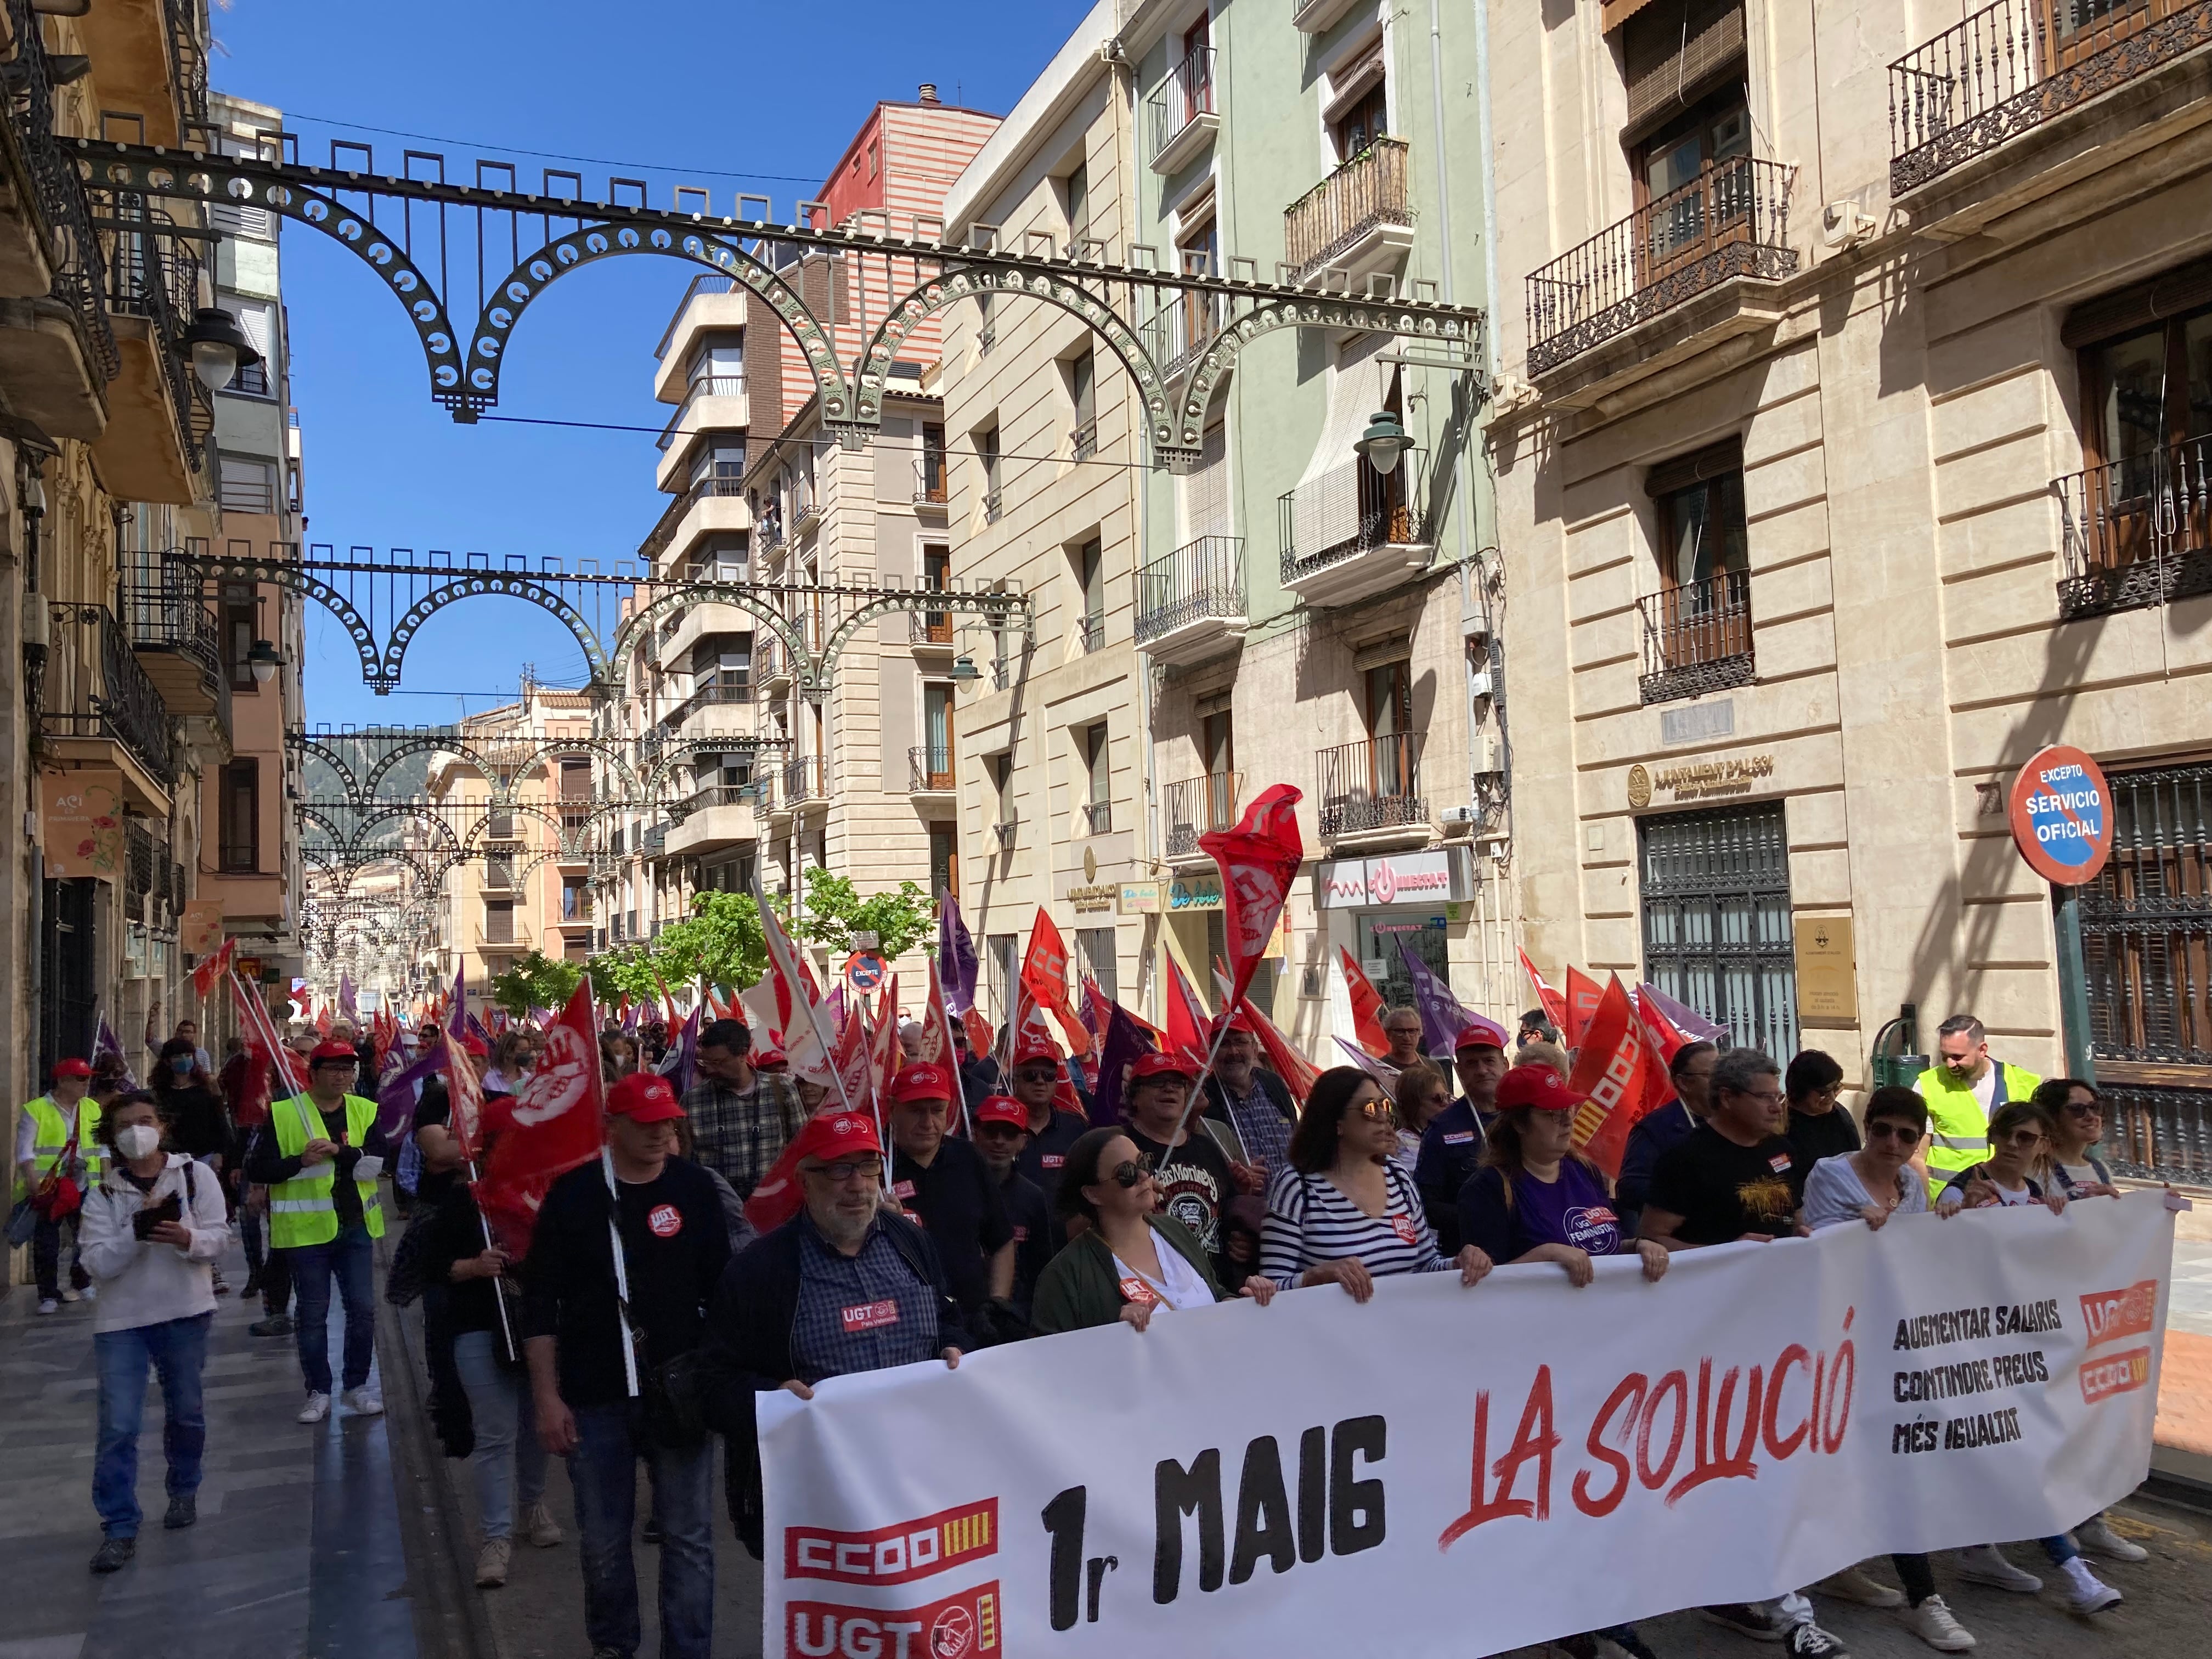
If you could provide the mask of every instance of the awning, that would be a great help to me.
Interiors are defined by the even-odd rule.
[[[1602,33],[1610,34],[1648,3],[1650,0],[1603,0],[1601,20]]]
[[[1387,388],[1380,377],[1383,370],[1371,360],[1389,343],[1389,337],[1376,335],[1354,341],[1346,348],[1330,382],[1327,418],[1322,435],[1299,481],[1293,501],[1292,532],[1294,544],[1303,556],[1353,539],[1358,533],[1358,491],[1348,471],[1358,457],[1354,447],[1372,414],[1381,407]],[[1322,482],[1329,474],[1346,473],[1333,483]]]

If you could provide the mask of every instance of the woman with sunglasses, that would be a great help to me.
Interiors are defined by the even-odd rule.
[[[1030,1323],[1038,1334],[1048,1334],[1122,1322],[1143,1332],[1156,1310],[1206,1306],[1226,1298],[1205,1247],[1188,1225],[1158,1209],[1160,1194],[1149,1162],[1125,1129],[1109,1126],[1089,1130],[1070,1146],[1055,1200],[1063,1219],[1086,1224],[1038,1276]],[[1254,1274],[1238,1292],[1265,1306],[1277,1286]]]
[[[2042,1184],[2057,1188],[2069,1202],[2090,1197],[2120,1195],[2108,1168],[2089,1150],[2102,1139],[2105,1110],[2096,1089],[2087,1082],[2071,1078],[2048,1079],[2038,1086],[2030,1098],[2050,1115],[2051,1137],[2036,1173]]]
[[[1888,1085],[1875,1091],[1865,1110],[1864,1144],[1860,1149],[1825,1158],[1814,1164],[1807,1180],[1802,1219],[1813,1231],[1856,1219],[1879,1230],[1893,1213],[1923,1213],[1929,1208],[1924,1182],[1910,1164],[1925,1136],[1928,1121],[1925,1101],[1911,1087]]]
[[[1410,1169],[1417,1159],[1423,1134],[1429,1122],[1449,1104],[1452,1091],[1442,1071],[1425,1059],[1416,1059],[1400,1071],[1394,1090],[1401,1157]]]
[[[1314,1084],[1291,1140],[1288,1168],[1278,1173],[1269,1186],[1262,1237],[1261,1273],[1284,1290],[1334,1282],[1361,1304],[1371,1297],[1376,1277],[1457,1268],[1463,1285],[1473,1286],[1492,1270],[1492,1259],[1475,1245],[1464,1246],[1452,1260],[1442,1257],[1412,1175],[1399,1160],[1395,1107],[1376,1081],[1361,1068],[1343,1066],[1324,1072]]]
[[[2051,1120],[2045,1109],[2030,1099],[2007,1103],[1991,1117],[1989,1128],[1990,1158],[1984,1162],[1958,1171],[1946,1184],[1935,1206],[1939,1216],[1952,1217],[1964,1208],[2008,1207],[2040,1202],[2059,1213],[2067,1203],[2063,1193],[2054,1188],[2048,1190],[2029,1173],[2043,1157],[2051,1139]]]

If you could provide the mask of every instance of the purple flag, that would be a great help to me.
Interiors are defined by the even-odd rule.
[[[457,1037],[465,1033],[475,1022],[467,1012],[465,978],[465,959],[457,956],[453,989],[453,1006],[447,1028],[451,1035]]]
[[[1459,1036],[1473,1019],[1449,989],[1419,960],[1401,938],[1398,945],[1413,986],[1416,1005],[1423,1021],[1425,1038],[1431,1054],[1449,1056],[1454,1053]]]
[[[377,1128],[388,1138],[396,1138],[409,1129],[417,1103],[416,1084],[437,1074],[445,1061],[445,1043],[434,1043],[411,1064],[384,1079],[377,1092]]]
[[[1397,1074],[1394,1069],[1380,1060],[1365,1053],[1364,1049],[1340,1036],[1334,1039],[1352,1063],[1372,1077],[1387,1090],[1395,1087]]]
[[[695,1053],[702,1010],[696,1006],[683,1021],[659,1067],[659,1074],[667,1079],[680,1099],[690,1089],[693,1081]]]
[[[342,969],[337,999],[339,1012],[349,1019],[357,1021],[359,1018],[356,988],[348,971]]]
[[[473,1035],[484,1043],[488,1049],[494,1046],[494,1039],[491,1034],[472,1012],[468,1012],[465,1016],[462,1030],[468,1034]]]
[[[125,1091],[137,1091],[141,1086],[136,1079],[116,1036],[110,1026],[103,1012],[99,1017],[91,1059],[95,1062],[112,1054],[121,1065],[120,1079]]]
[[[640,1007],[633,1002],[623,1008],[621,1017],[621,1028],[625,1033],[635,1036],[638,1030],[640,1019]]]
[[[1638,994],[1650,1000],[1676,1029],[1692,1041],[1719,1042],[1732,1036],[1728,1028],[1719,1025],[1678,1001],[1658,992],[1646,982],[1638,987]]]
[[[1148,1032],[1115,1001],[1106,1002],[1106,1028],[1102,1044],[1091,1109],[1092,1127],[1122,1121],[1121,1097],[1125,1071],[1136,1059],[1153,1049],[1154,1044]]]
[[[975,1006],[975,994],[978,975],[978,961],[973,940],[960,916],[957,901],[949,891],[940,895],[939,972],[949,1012],[957,1017]]]

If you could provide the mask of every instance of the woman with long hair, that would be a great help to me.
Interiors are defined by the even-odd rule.
[[[1288,1166],[1270,1182],[1262,1232],[1261,1273],[1284,1290],[1334,1282],[1361,1304],[1372,1297],[1376,1278],[1412,1273],[1458,1270],[1463,1285],[1473,1286],[1492,1270],[1492,1259],[1475,1245],[1464,1246],[1454,1259],[1443,1257],[1410,1171],[1400,1162],[1395,1108],[1372,1076],[1357,1066],[1341,1066],[1323,1073],[1313,1085],[1291,1139]]]
[[[1421,1139],[1428,1123],[1451,1102],[1451,1085],[1438,1067],[1425,1059],[1416,1059],[1400,1071],[1394,1090],[1400,1153],[1410,1169],[1418,1158]]]
[[[2029,1098],[2044,1109],[2050,1121],[2049,1139],[2035,1172],[2042,1185],[2057,1188],[2069,1202],[2086,1198],[2119,1195],[2108,1168],[2091,1150],[2102,1139],[2105,1107],[2095,1086],[2078,1078],[2049,1079],[2039,1085]]]

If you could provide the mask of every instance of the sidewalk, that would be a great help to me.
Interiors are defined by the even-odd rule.
[[[204,1375],[208,1442],[196,1527],[165,1533],[161,1396],[151,1384],[140,1448],[138,1498],[145,1514],[135,1561],[114,1575],[96,1578],[87,1569],[100,1535],[89,1495],[97,1414],[90,1303],[40,1318],[27,1287],[0,1296],[0,1553],[9,1584],[0,1623],[0,1659],[416,1659],[416,1647],[386,1421],[338,1413],[316,1428],[293,1421],[303,1395],[292,1340],[249,1336],[260,1304],[233,1295],[219,1299]],[[234,1248],[223,1267],[234,1287],[245,1282],[243,1255]],[[334,1297],[331,1340],[334,1361],[341,1347],[340,1311]]]
[[[2176,1238],[2160,1387],[2156,1439],[2158,1445],[2212,1460],[2212,1243]]]

